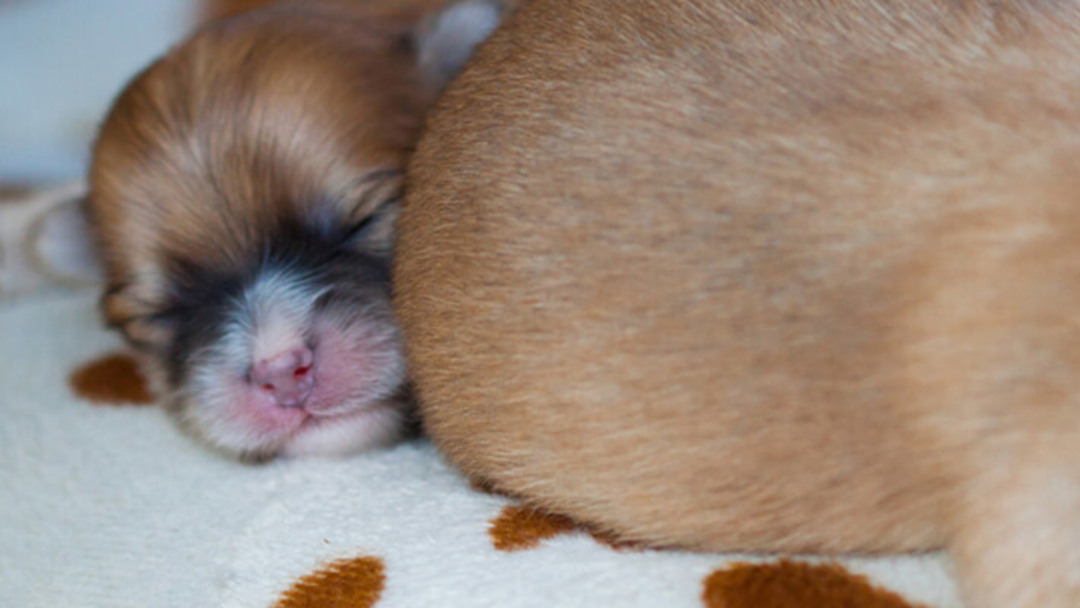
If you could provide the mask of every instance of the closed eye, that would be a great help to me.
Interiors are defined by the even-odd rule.
[[[363,233],[378,219],[382,210],[388,206],[398,202],[400,197],[393,197],[383,202],[369,214],[361,220],[348,228],[342,237],[342,242],[347,243],[362,237]]]
[[[375,218],[375,212],[365,217],[364,219],[350,227],[344,234],[342,238],[342,242],[347,242],[352,240],[367,229],[373,222]]]

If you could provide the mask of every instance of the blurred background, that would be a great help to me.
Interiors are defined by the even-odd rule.
[[[83,176],[90,146],[98,125],[113,98],[135,73],[169,48],[202,20],[238,13],[264,0],[0,0],[0,184],[44,184]]]

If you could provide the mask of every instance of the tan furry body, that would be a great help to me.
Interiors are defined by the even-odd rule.
[[[493,37],[438,104],[410,169],[407,201],[399,225],[396,304],[428,429],[439,446],[467,472],[547,507],[636,540],[706,550],[881,552],[952,548],[972,608],[1080,606],[1080,323],[1071,309],[1080,301],[1080,8],[1077,2],[856,2],[818,5],[792,0],[534,0]]]

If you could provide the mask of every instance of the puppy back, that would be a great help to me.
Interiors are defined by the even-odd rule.
[[[926,420],[947,404],[913,375],[936,340],[961,345],[970,326],[944,313],[955,272],[927,273],[955,252],[954,270],[999,251],[1028,251],[1032,236],[1076,225],[1069,199],[1077,155],[1078,32],[1075,3],[926,2],[911,6],[868,0],[825,9],[798,2],[535,0],[513,16],[439,102],[411,165],[396,266],[397,306],[425,419],[436,442],[467,471],[546,506],[644,541],[731,550],[894,550],[932,547],[943,541],[941,512],[955,474],[948,457],[965,442]],[[984,369],[969,357],[957,382],[967,382]],[[1031,260],[1005,273],[1041,272]],[[988,284],[1008,277],[983,274]]]

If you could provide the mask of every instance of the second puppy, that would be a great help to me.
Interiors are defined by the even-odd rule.
[[[408,197],[398,227],[394,293],[426,429],[445,454],[469,474],[539,506],[633,540],[656,545],[729,552],[876,553],[949,548],[969,608],[1075,608],[1080,606],[1080,317],[1074,312],[1080,288],[1080,1],[1042,1],[532,0],[492,37],[440,101],[410,165]]]
[[[389,301],[389,262],[404,159],[416,140],[424,109],[473,49],[499,22],[501,4],[473,0],[440,7],[437,2],[388,3],[322,2],[281,5],[207,27],[138,76],[119,97],[104,123],[94,151],[91,178],[91,210],[107,273],[105,316],[140,352],[153,380],[185,428],[214,447],[238,455],[260,458],[276,455],[338,455],[384,444],[402,435],[408,415],[402,348]]]

